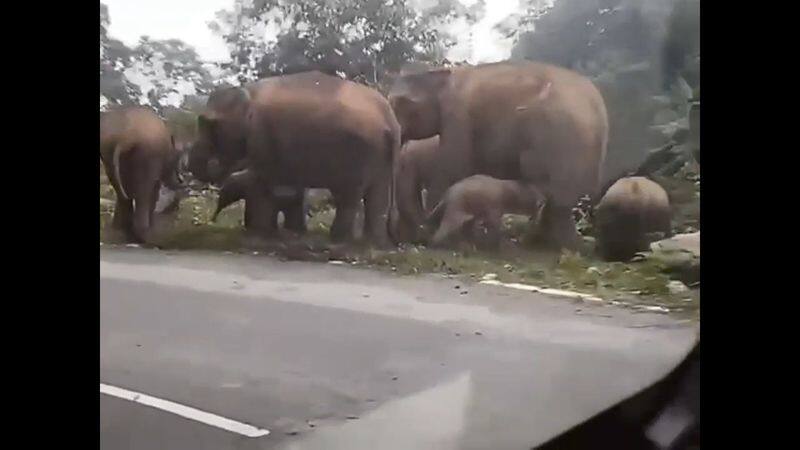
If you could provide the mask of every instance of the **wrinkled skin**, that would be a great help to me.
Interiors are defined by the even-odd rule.
[[[596,196],[608,139],[608,123],[605,105],[601,95],[590,80],[574,72],[553,66],[531,62],[504,62],[439,70],[399,76],[395,81],[388,97],[402,128],[403,141],[440,135],[440,144],[436,166],[439,170],[428,191],[428,198],[434,204],[450,185],[473,174],[482,173],[496,178],[521,180],[538,186],[548,199],[543,214],[539,239],[542,244],[563,248],[576,249],[580,240],[570,211],[582,195]]]
[[[409,141],[403,146],[395,166],[396,194],[396,202],[397,212],[393,215],[392,225],[395,237],[402,242],[417,242],[421,237],[421,229],[431,205],[427,209],[421,193],[429,184],[438,169],[434,164],[440,138],[436,136],[429,139]]]
[[[594,214],[598,252],[603,259],[614,261],[626,261],[638,252],[647,250],[651,240],[657,239],[656,235],[663,237],[671,237],[671,212],[667,193],[660,185],[644,177],[627,177],[619,180],[610,187],[597,206]]]
[[[286,229],[302,234],[306,232],[306,224],[307,210],[304,200],[305,194],[304,190],[289,189],[286,193],[284,188],[271,192],[271,198],[276,206],[276,211],[271,219],[271,226],[277,229],[278,225],[278,212],[283,212],[285,220],[284,225]],[[250,183],[254,182],[255,178],[250,170],[245,169],[232,174],[225,180],[220,189],[216,209],[211,220],[215,222],[220,212],[230,205],[244,198]],[[246,208],[245,213],[245,228],[251,220]]]
[[[533,220],[538,218],[546,202],[543,193],[535,186],[514,180],[501,180],[484,175],[473,175],[456,183],[447,190],[443,197],[430,214],[429,223],[438,224],[438,228],[431,241],[432,246],[441,246],[455,234],[462,231],[466,225],[475,230],[479,224],[485,226],[489,246],[498,247],[502,225],[501,219],[504,214],[517,214],[529,216]]]
[[[160,189],[162,185],[174,191],[181,190],[183,181],[179,175],[182,153],[175,148],[173,138],[163,121],[151,110],[141,107],[121,107],[101,113],[100,122],[100,157],[117,197],[112,226],[124,232],[129,240],[144,243],[150,243],[150,233]],[[166,209],[176,209],[178,200],[174,200]]]
[[[297,188],[325,188],[331,191],[336,207],[336,214],[331,230],[331,238],[337,241],[353,239],[355,214],[363,198],[365,205],[364,236],[380,245],[388,244],[388,217],[393,196],[393,164],[400,147],[400,127],[388,103],[377,91],[355,83],[314,71],[264,79],[241,88],[228,88],[219,90],[210,96],[206,112],[198,118],[198,140],[189,163],[192,173],[201,180],[218,181],[230,174],[236,162],[246,158],[256,180],[245,191],[246,208],[253,210],[247,214],[251,219],[248,230],[260,235],[275,232],[271,219],[276,206],[268,193],[272,186],[291,186]]]

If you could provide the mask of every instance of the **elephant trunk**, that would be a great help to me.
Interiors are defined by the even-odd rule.
[[[438,227],[443,217],[445,209],[446,197],[443,197],[439,202],[433,209],[427,217],[426,221],[429,226]]]

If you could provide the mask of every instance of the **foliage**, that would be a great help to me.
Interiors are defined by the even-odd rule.
[[[426,6],[410,0],[310,0],[299,1],[281,0],[236,0],[232,9],[218,12],[216,20],[210,24],[211,29],[225,39],[231,51],[231,62],[226,68],[237,74],[241,83],[272,75],[315,70],[357,81],[378,84],[387,73],[399,71],[403,64],[413,61],[442,62],[446,49],[453,45],[453,38],[443,31],[444,25],[458,18],[474,21],[480,17],[484,0],[467,9],[457,0],[437,0]]]
[[[148,105],[161,112],[164,106],[180,106],[184,101],[186,96],[201,94],[208,91],[212,86],[212,79],[208,65],[202,63],[192,47],[177,39],[153,40],[143,35],[136,47],[130,48],[120,41],[112,38],[108,34],[108,28],[111,22],[107,6],[100,3],[100,96],[101,110],[113,104],[122,105]]]

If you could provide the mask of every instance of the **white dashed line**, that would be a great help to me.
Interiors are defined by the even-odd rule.
[[[252,438],[265,436],[269,434],[269,430],[259,428],[187,406],[176,403],[166,400],[157,398],[144,394],[109,385],[100,383],[100,393],[116,397],[159,409],[189,419]]]

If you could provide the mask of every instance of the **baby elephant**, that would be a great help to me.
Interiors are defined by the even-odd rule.
[[[298,233],[304,233],[306,229],[306,217],[307,213],[304,199],[305,189],[276,189],[271,197],[275,204],[275,214],[269,219],[273,231],[278,229],[278,213],[283,211],[285,220],[284,227]],[[247,168],[230,175],[223,183],[220,189],[216,209],[211,219],[215,222],[220,212],[228,206],[240,200],[245,198],[245,193],[249,183],[253,182],[253,173]],[[248,225],[248,208],[245,204],[245,229]]]
[[[517,214],[530,216],[532,220],[538,218],[545,205],[545,196],[539,189],[530,184],[514,180],[501,180],[485,175],[473,175],[458,182],[449,188],[429,216],[428,222],[432,224],[438,223],[438,229],[431,240],[432,246],[439,246],[449,238],[453,233],[462,231],[465,225],[471,225],[473,230],[481,224],[486,228],[489,246],[496,247],[500,242],[501,221],[503,214]]]
[[[598,204],[594,213],[598,254],[606,260],[625,261],[634,256],[636,252],[647,250],[653,234],[660,233],[665,237],[671,236],[671,216],[669,200],[666,191],[658,184],[644,177],[627,177],[616,181],[608,190]]]

